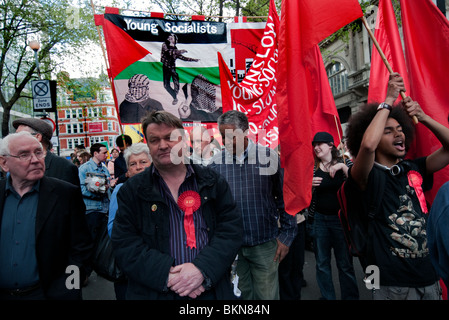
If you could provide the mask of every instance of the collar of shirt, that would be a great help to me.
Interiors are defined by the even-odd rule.
[[[187,170],[186,173],[185,179],[186,179],[195,174],[195,173],[191,165],[189,164],[185,164]],[[158,178],[163,179],[156,167],[153,164],[152,169],[152,174]]]
[[[248,145],[244,152],[239,156],[232,154],[225,148],[224,150],[226,157],[231,158],[236,160],[236,163],[242,164],[247,159],[249,154],[252,150],[252,149],[256,147],[256,145],[252,140],[248,138]]]
[[[107,167],[105,166],[104,166],[102,162],[98,163],[98,164],[91,158],[87,163],[91,164],[90,165],[90,168],[93,169],[95,168],[101,171],[102,170]]]
[[[7,194],[12,193],[19,195],[18,194],[14,188],[12,184],[11,176],[9,175],[8,174],[5,188],[5,192],[6,190]],[[27,193],[32,192],[39,192],[40,182],[40,180],[38,180],[33,186],[31,190]]]

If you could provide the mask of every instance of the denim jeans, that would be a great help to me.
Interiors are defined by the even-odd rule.
[[[316,279],[321,292],[322,298],[326,300],[335,300],[336,298],[334,286],[332,278],[331,259],[332,249],[333,249],[337,267],[341,291],[341,300],[354,300],[359,299],[359,293],[352,261],[340,222],[338,216],[330,215],[325,215],[315,212],[313,226],[313,230],[314,248],[316,260]]]
[[[236,271],[239,278],[238,286],[241,292],[241,298],[244,300],[279,300],[279,292],[278,269],[279,263],[274,261],[275,254],[277,249],[277,243],[276,238],[272,240],[259,245],[248,247],[243,247],[239,250]]]

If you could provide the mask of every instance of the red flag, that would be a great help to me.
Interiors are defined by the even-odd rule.
[[[313,54],[307,56],[314,59],[306,66],[311,71],[316,71],[313,73],[311,72],[312,83],[314,84],[313,88],[315,92],[312,94],[317,98],[316,107],[313,111],[312,120],[312,138],[318,131],[326,131],[332,135],[336,146],[340,145],[342,130],[340,121],[327,74],[321,54],[318,44],[314,46]]]
[[[279,46],[278,87],[277,91],[278,121],[280,134],[281,160],[284,171],[284,194],[285,210],[291,214],[295,214],[310,205],[313,169],[312,138],[312,118],[315,110],[325,110],[324,101],[329,101],[329,97],[319,88],[323,83],[319,64],[316,57],[317,44],[323,39],[347,24],[363,15],[361,8],[357,0],[339,0],[337,7],[334,0],[283,0],[282,7]]]
[[[443,125],[448,126],[448,119],[449,101],[447,97],[448,86],[445,80],[449,73],[449,23],[447,19],[431,0],[411,1],[401,1],[401,10],[403,27],[405,52],[410,84],[410,97],[421,105],[424,112]],[[412,158],[428,155],[440,148],[441,144],[435,136],[422,124],[417,124],[416,129],[416,139],[408,154]],[[447,167],[434,175],[434,185],[432,190],[426,194],[427,200],[431,203],[442,184],[449,180],[449,168]]]
[[[105,7],[105,14],[119,14],[119,9],[114,7]]]
[[[393,71],[398,73],[403,77],[406,90],[406,94],[409,94],[410,86],[408,80],[404,54],[394,11],[393,6],[390,0],[380,0],[377,14],[375,32],[375,37],[379,44],[381,49],[388,61]],[[376,48],[373,46],[372,52],[368,98],[368,102],[382,102],[385,100],[389,76],[389,72]],[[403,98],[399,96],[395,103],[400,102]]]
[[[256,55],[250,69],[240,83],[233,77],[220,53],[218,55],[222,96],[223,112],[234,109],[244,112],[248,117],[250,129],[250,137],[257,142],[274,149],[278,144],[278,133],[276,103],[275,95],[276,91],[276,72],[278,61],[278,43],[277,38],[279,31],[279,20],[275,5],[273,0],[271,0],[269,14],[264,32],[261,38]]]

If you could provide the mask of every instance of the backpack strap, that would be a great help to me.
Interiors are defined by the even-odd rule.
[[[360,262],[364,270],[371,258],[370,252],[371,240],[370,236],[371,232],[371,222],[379,211],[382,198],[384,194],[386,179],[385,175],[381,172],[371,172],[370,183],[370,187],[362,193],[351,178],[343,183],[337,194],[341,208],[339,212],[339,217],[349,249],[351,255],[359,257]],[[367,203],[365,196],[365,194],[370,195]],[[379,170],[376,167],[372,170]]]
[[[386,178],[385,174],[378,174],[374,173],[373,178],[372,187],[368,192],[373,195],[368,205],[368,217],[371,221],[377,214],[379,210],[380,206],[385,190]],[[373,170],[383,170],[378,168],[374,165]]]

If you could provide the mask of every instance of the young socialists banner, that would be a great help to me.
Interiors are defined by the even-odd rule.
[[[241,82],[234,78],[220,53],[218,53],[220,70],[223,112],[230,110],[237,110],[243,112],[248,116],[250,128],[249,129],[250,137],[259,143],[268,147],[275,148],[278,144],[277,108],[275,95],[276,93],[276,74],[278,58],[278,53],[277,38],[279,27],[279,20],[273,0],[271,0],[269,14],[265,29],[263,34],[255,57],[251,67]]]
[[[124,16],[116,14],[104,14],[102,21],[96,17],[96,25],[102,24],[107,49],[110,68],[109,72],[113,82],[113,91],[115,95],[119,117],[121,124],[140,124],[141,118],[148,112],[154,110],[165,110],[174,114],[184,121],[199,121],[214,122],[222,112],[219,72],[217,57],[217,52],[225,49],[227,45],[226,23],[202,21],[184,21],[155,18]]]

